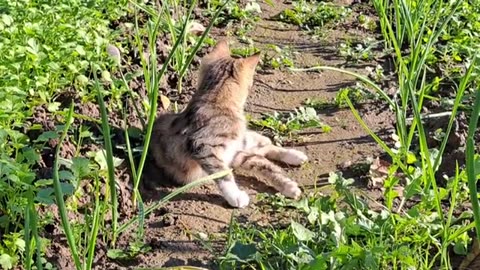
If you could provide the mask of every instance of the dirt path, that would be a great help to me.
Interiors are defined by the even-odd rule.
[[[227,230],[233,210],[226,205],[213,185],[190,190],[150,216],[147,221],[146,240],[153,249],[146,254],[140,255],[136,261],[125,264],[120,263],[106,266],[109,270],[130,265],[141,266],[166,266],[193,265],[213,268],[212,255],[198,239],[198,234],[208,235],[214,244],[214,251],[222,247],[223,234]],[[378,148],[355,120],[349,109],[319,112],[322,121],[332,128],[331,133],[323,133],[318,130],[301,135],[305,143],[293,147],[306,151],[311,161],[301,168],[288,169],[288,174],[306,189],[323,180],[329,172],[337,170],[337,166],[346,162],[354,162],[379,153]],[[257,117],[263,112],[290,111],[299,106],[308,98],[323,98],[328,100],[335,97],[339,88],[354,84],[353,78],[335,72],[309,73],[295,73],[286,71],[274,70],[267,72],[259,72],[256,78],[254,90],[248,101],[247,112]],[[333,66],[342,66],[346,61],[339,58],[336,47],[343,38],[348,36],[365,35],[362,31],[348,28],[343,24],[328,32],[321,41],[315,41],[306,33],[294,26],[290,26],[268,19],[283,10],[288,5],[277,3],[274,7],[262,5],[262,18],[250,35],[260,49],[270,43],[280,46],[290,45],[296,53],[294,61],[296,67],[306,67],[318,64]],[[386,134],[392,123],[392,117],[377,107],[373,106],[359,110],[368,125],[379,134]],[[255,205],[255,195],[260,191],[272,192],[273,190],[259,185],[254,182],[243,179],[239,181],[251,196],[252,204],[248,207],[239,211],[234,215],[241,219],[262,218]],[[146,191],[146,200],[157,200],[174,188],[162,188]],[[365,73],[364,67],[348,69],[356,72]],[[373,61],[370,66],[377,65]]]

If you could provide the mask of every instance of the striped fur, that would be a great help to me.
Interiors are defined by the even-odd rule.
[[[226,41],[220,41],[212,52],[202,59],[197,90],[185,110],[178,114],[165,114],[159,117],[155,122],[152,142],[150,150],[157,166],[161,167],[177,184],[187,184],[201,177],[230,168],[249,172],[268,181],[278,190],[288,197],[297,198],[302,194],[297,183],[285,176],[281,168],[274,164],[270,160],[280,161],[292,165],[299,165],[307,160],[307,156],[302,152],[292,149],[286,149],[273,145],[270,139],[252,131],[247,130],[247,125],[244,114],[244,107],[249,91],[252,86],[256,66],[259,60],[259,55],[238,59],[232,58]],[[229,204],[234,207],[246,207],[249,202],[249,195],[238,188],[233,175],[229,175],[217,181],[220,191]]]

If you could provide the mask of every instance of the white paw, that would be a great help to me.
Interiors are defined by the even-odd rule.
[[[224,194],[224,197],[229,204],[233,207],[239,208],[243,208],[247,206],[249,204],[249,200],[250,200],[249,196],[245,191],[241,190],[237,190],[237,191],[232,193],[228,193]]]
[[[308,156],[302,152],[298,150],[294,149],[287,149],[282,159],[283,162],[290,165],[295,166],[299,166],[301,165],[308,160]]]
[[[296,182],[292,181],[288,182],[284,185],[282,192],[283,195],[290,198],[297,199],[301,196],[302,192],[298,186],[298,185]]]

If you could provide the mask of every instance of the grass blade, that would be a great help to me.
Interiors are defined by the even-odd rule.
[[[185,64],[180,72],[180,77],[179,75],[180,81],[181,81],[192,61],[194,57],[200,48],[200,47],[203,43],[204,40],[210,31],[214,24],[216,20],[224,8],[230,1],[231,0],[226,0],[217,10],[211,20],[209,24],[197,42],[194,48],[188,57],[185,63]]]
[[[92,269],[93,262],[95,255],[95,248],[97,241],[98,232],[100,227],[101,211],[100,211],[103,205],[100,202],[99,196],[101,192],[100,191],[100,185],[98,175],[95,178],[95,207],[93,216],[93,220],[92,229],[89,238],[88,237],[87,258],[86,263],[84,269],[87,270]]]
[[[108,170],[108,182],[110,194],[110,198],[112,217],[112,245],[115,245],[116,240],[115,235],[118,225],[118,202],[116,186],[116,182],[114,172],[113,151],[112,147],[112,143],[110,133],[110,129],[107,112],[102,91],[103,90],[98,81],[96,77],[96,73],[94,73],[95,81],[95,89],[97,93],[97,98],[100,109],[102,122],[102,132],[104,141],[104,145]]]
[[[475,101],[472,113],[470,117],[470,121],[468,129],[468,133],[466,145],[466,169],[468,180],[468,184],[470,197],[473,210],[477,239],[478,242],[480,239],[480,207],[478,198],[477,183],[477,173],[475,166],[475,140],[474,142],[475,131],[477,130],[480,111],[480,90],[477,89],[476,91]]]
[[[59,211],[63,229],[64,229],[69,247],[77,270],[81,270],[81,263],[79,258],[76,244],[73,233],[71,229],[64,200],[60,182],[59,177],[59,166],[58,161],[60,158],[60,150],[66,137],[71,124],[73,119],[73,111],[74,107],[73,103],[71,103],[65,122],[64,130],[61,136],[55,153],[55,157],[53,167],[53,182],[55,194],[56,201]]]
[[[153,80],[155,84],[150,85],[150,89],[148,89],[151,94],[150,99],[150,110],[148,118],[147,129],[145,135],[145,139],[143,147],[144,151],[143,151],[138,165],[137,172],[137,179],[135,179],[134,187],[134,195],[133,204],[136,205],[136,198],[137,194],[135,190],[138,190],[138,186],[143,173],[143,169],[145,164],[152,133],[153,129],[153,125],[156,117],[157,111],[158,87],[158,83],[165,73],[168,66],[174,54],[181,42],[187,27],[188,21],[192,13],[195,6],[196,0],[192,1],[185,20],[186,23],[183,25],[179,40],[178,38],[173,46],[158,75],[157,75],[155,69],[150,75],[155,77]],[[156,48],[156,44],[154,41],[150,49],[151,49],[151,55],[155,55]],[[153,62],[150,66],[156,67],[156,58],[152,58]],[[156,37],[156,33],[153,33],[153,37]],[[160,17],[156,19],[160,22]]]

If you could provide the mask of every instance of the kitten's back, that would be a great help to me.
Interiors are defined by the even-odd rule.
[[[202,59],[199,75],[199,84],[196,92],[183,112],[179,114],[166,114],[161,116],[156,120],[152,139],[151,150],[157,165],[171,175],[174,181],[180,184],[188,183],[206,175],[205,171],[217,171],[219,166],[229,166],[238,150],[242,148],[246,126],[243,108],[247,98],[249,89],[253,83],[253,74],[258,60],[258,56],[241,59],[231,58],[227,42],[220,42],[211,53]]]

